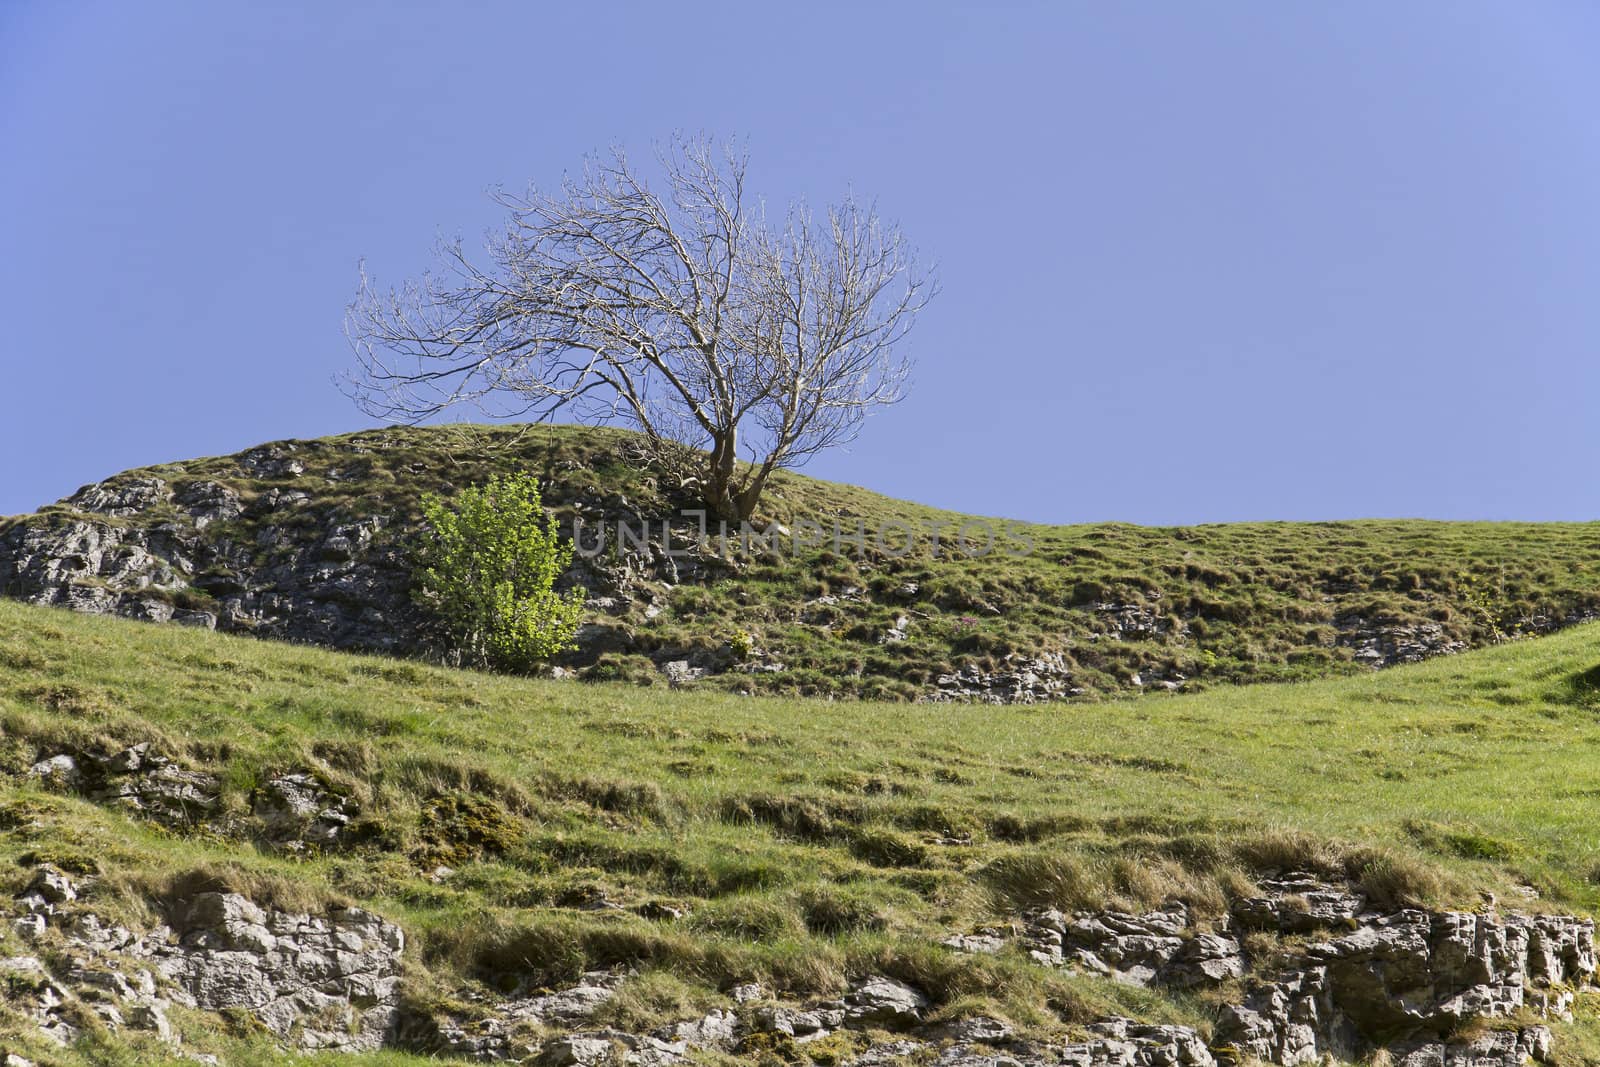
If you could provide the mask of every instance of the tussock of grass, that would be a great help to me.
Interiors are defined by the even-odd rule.
[[[701,1017],[714,1008],[723,1006],[725,999],[703,985],[692,983],[669,971],[647,970],[623,980],[613,998],[602,1005],[588,1020],[590,1025],[613,1028],[630,1032],[647,1032],[666,1023]]]
[[[846,958],[851,973],[882,973],[925,991],[935,1005],[935,1015],[953,1019],[977,1009],[1039,1029],[1043,1033],[1061,1034],[1067,1026],[1092,1022],[1113,1015],[1135,1015],[1206,1027],[1204,1018],[1156,992],[1040,968],[1018,952],[1008,951],[993,955],[968,955],[924,943],[897,941],[864,941]]]
[[[353,901],[326,886],[290,877],[283,872],[221,861],[209,863],[150,882],[135,882],[125,887],[135,899],[150,899],[158,905],[177,910],[205,893],[238,893],[264,907],[302,914],[320,914],[333,907],[347,906]]]

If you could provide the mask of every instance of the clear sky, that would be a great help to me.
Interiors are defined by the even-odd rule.
[[[754,187],[770,200],[828,201],[849,186],[875,200],[941,268],[943,292],[911,337],[918,370],[910,399],[874,420],[852,450],[814,461],[809,472],[960,510],[1038,520],[1160,523],[1379,516],[1548,519],[1600,518],[1600,5],[1586,2],[1155,2],[690,4],[8,2],[0,13],[0,514],[24,511],[129,466],[232,451],[261,441],[369,426],[329,380],[351,361],[340,326],[362,256],[380,283],[416,274],[438,232],[475,239],[498,218],[486,188],[555,182],[587,152],[615,142],[640,150],[678,127],[748,138]]]

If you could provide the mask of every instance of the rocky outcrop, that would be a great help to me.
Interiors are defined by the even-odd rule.
[[[1354,932],[1310,945],[1300,962],[1272,980],[1259,981],[1247,1002],[1224,1009],[1217,1040],[1258,1058],[1284,1064],[1311,1062],[1326,1054],[1351,1058],[1371,1048],[1377,1035],[1391,1035],[1390,1042],[1415,1058],[1436,1045],[1452,1055],[1449,1037],[1474,1019],[1506,1019],[1526,1011],[1547,1018],[1568,1019],[1575,991],[1593,982],[1596,970],[1593,921],[1566,917],[1409,911],[1379,916],[1362,914]],[[1511,1048],[1547,1048],[1548,1035],[1537,1027],[1525,1028]],[[1507,1039],[1500,1035],[1489,1048],[1498,1049]]]
[[[158,929],[147,941],[149,957],[171,984],[171,998],[179,1003],[208,1010],[243,1009],[288,1043],[307,1049],[371,1050],[383,1046],[397,1015],[403,933],[398,928],[359,908],[332,909],[324,917],[263,910],[237,894],[203,893],[176,911],[170,932]]]
[[[77,886],[65,874],[52,868],[41,868],[17,900],[10,928],[25,943],[40,942],[51,925],[64,929],[70,943],[82,950],[61,962],[44,954],[11,956],[0,960],[9,1004],[29,1019],[44,1038],[65,1045],[75,1040],[92,1017],[112,1031],[127,1026],[171,1035],[163,999],[157,996],[156,979],[150,967],[105,959],[106,951],[128,947],[135,939],[125,928],[106,928],[71,909],[78,896]]]
[[[1070,1044],[1064,1049],[1061,1062],[1070,1067],[1211,1067],[1216,1063],[1203,1038],[1189,1027],[1142,1025],[1127,1019],[1118,1018],[1091,1026],[1091,1039],[1085,1042]]]
[[[316,507],[307,492],[276,486],[249,499],[224,482],[205,478],[173,482],[151,475],[130,475],[83,488],[62,502],[61,510],[43,513],[0,534],[0,589],[34,603],[160,622],[170,621],[337,647],[400,651],[418,648],[417,623],[408,600],[409,570],[400,555],[378,537],[387,524],[383,515],[359,515],[334,507]],[[259,477],[294,477],[293,446],[287,443],[243,454],[240,465],[262,472]]]
[[[1284,877],[1261,880],[1264,895],[1234,901],[1231,915],[1242,927],[1288,934],[1301,934],[1353,925],[1367,907],[1366,897],[1342,887],[1329,885],[1310,875],[1292,873]]]
[[[405,939],[399,928],[359,908],[336,908],[314,916],[261,907],[235,893],[203,892],[168,906],[169,924],[140,934],[104,923],[82,903],[82,886],[54,868],[41,868],[16,902],[15,930],[29,942],[44,943],[48,930],[60,935],[47,955],[0,958],[0,977],[43,1035],[65,1045],[79,1037],[86,1011],[112,1032],[143,1030],[178,1047],[183,1039],[168,1017],[171,1006],[246,1013],[289,1047],[335,1051],[369,1050],[387,1045],[482,1061],[520,1060],[550,1065],[603,1064],[663,1067],[684,1062],[698,1049],[741,1055],[782,1043],[809,1044],[842,1032],[903,1034],[888,1041],[869,1041],[857,1064],[887,1063],[906,1053],[936,1053],[938,1062],[956,1067],[1005,1062],[1122,1065],[1210,1064],[1203,1041],[1193,1031],[1113,1020],[1092,1029],[1090,1040],[1053,1050],[1016,1042],[1007,1023],[981,1017],[929,1025],[926,995],[885,975],[862,977],[843,998],[796,1005],[773,1000],[757,985],[740,986],[729,993],[736,1009],[719,1009],[642,1034],[592,1027],[587,1020],[613,997],[625,974],[594,971],[566,989],[485,1001],[481,993],[462,994],[481,1003],[471,1017],[420,1015],[401,1006],[400,987]]]
[[[1074,686],[1071,661],[1061,653],[1045,653],[1035,656],[1008,653],[1000,669],[986,670],[972,664],[936,677],[934,690],[922,699],[934,703],[956,701],[1001,704],[1029,704],[1081,695],[1084,689]]]
[[[1243,975],[1245,967],[1240,944],[1234,937],[1194,929],[1188,909],[1179,901],[1142,915],[1116,911],[1080,912],[1069,917],[1054,909],[1039,909],[1023,913],[1010,928],[993,927],[971,934],[953,936],[942,942],[948,947],[967,952],[998,952],[1013,940],[1035,961],[1048,967],[1065,967],[1135,985],[1157,984],[1177,988],[1216,984]]]
[[[730,990],[731,1006],[640,1034],[595,1027],[591,1021],[628,976],[620,971],[592,971],[571,987],[498,997],[464,989],[454,1002],[475,1004],[469,1013],[430,1013],[402,1000],[404,935],[398,927],[360,908],[330,908],[314,915],[261,906],[236,893],[208,891],[166,904],[167,924],[141,933],[103,922],[84,902],[83,886],[57,869],[42,866],[14,903],[11,930],[26,943],[51,946],[48,951],[0,957],[0,981],[40,1034],[67,1045],[91,1017],[111,1031],[145,1032],[178,1046],[183,1040],[170,1018],[170,1006],[248,1014],[287,1047],[353,1051],[392,1046],[475,1060],[652,1067],[681,1064],[703,1049],[744,1056],[853,1034],[854,1064],[869,1067],[907,1057],[948,1067],[1215,1067],[1251,1061],[1287,1065],[1385,1055],[1403,1067],[1516,1067],[1551,1056],[1551,1031],[1530,1018],[1567,1019],[1576,992],[1591,985],[1597,968],[1592,920],[1543,915],[1368,910],[1358,894],[1299,875],[1267,882],[1264,895],[1237,901],[1219,928],[1201,929],[1181,904],[1143,913],[1034,911],[1007,927],[948,940],[959,951],[995,951],[1014,938],[1040,963],[1136,984],[1244,989],[1244,1000],[1221,1007],[1213,1032],[1109,1018],[1054,1046],[1020,1039],[1007,1022],[981,1016],[940,1021],[923,991],[886,975],[862,975],[841,998],[797,1003],[774,999],[756,984]],[[1265,960],[1253,961],[1235,935],[1247,930],[1290,938]]]
[[[290,851],[338,847],[359,808],[351,798],[341,795],[309,771],[299,770],[270,775],[251,795],[249,818],[222,815],[219,780],[213,773],[186,768],[143,742],[104,755],[92,752],[58,753],[39,760],[30,767],[29,777],[49,787],[74,793],[177,830],[207,824],[214,830],[227,830]]]
[[[290,772],[271,777],[256,790],[251,799],[251,809],[267,839],[293,849],[309,846],[324,848],[338,844],[357,812],[355,802],[325,786],[310,772]]]
[[[1418,662],[1430,657],[1464,651],[1470,647],[1467,642],[1450,637],[1439,623],[1399,624],[1375,622],[1357,615],[1340,617],[1336,622],[1338,645],[1352,650],[1354,661],[1375,667]]]
[[[1129,984],[1179,990],[1241,988],[1244,994],[1221,1009],[1209,1043],[1174,1029],[1108,1023],[1061,1053],[1070,1064],[1203,1065],[1247,1058],[1286,1065],[1365,1056],[1383,1047],[1399,1063],[1509,1066],[1548,1052],[1549,1033],[1526,1019],[1568,1019],[1576,992],[1592,985],[1600,968],[1590,919],[1517,913],[1374,909],[1360,892],[1304,873],[1260,880],[1260,894],[1235,900],[1226,915],[1199,921],[1181,901],[1148,912],[1031,910],[1008,922],[950,936],[943,943],[956,951],[993,953],[1014,945],[1037,963]],[[306,1048],[373,1048],[393,1040],[440,1052],[491,1059],[531,1056],[530,1035],[569,1030],[570,1042],[541,1051],[549,1062],[591,1062],[603,1046],[637,1065],[673,1063],[690,1047],[735,1047],[757,1035],[805,1044],[842,1030],[900,1032],[927,1046],[929,1002],[920,990],[882,975],[863,976],[842,999],[797,1005],[764,1002],[737,1015],[711,1015],[644,1036],[581,1029],[590,1015],[613,996],[619,975],[594,972],[574,987],[503,999],[470,1016],[402,1019],[399,992],[404,937],[398,928],[360,909],[336,909],[317,916],[265,909],[238,895],[210,891],[171,907],[168,926],[137,936],[82,909],[78,886],[60,871],[42,867],[19,898],[11,929],[32,943],[54,928],[87,959],[10,958],[3,965],[40,1031],[70,1042],[88,1010],[108,1026],[167,1031],[166,1005],[245,1010],[287,1043]],[[357,810],[355,803],[308,769],[272,773],[251,793],[248,814],[223,814],[218,779],[140,743],[110,752],[61,752],[39,758],[28,773],[35,780],[180,830],[204,823],[289,850],[338,848]],[[1257,960],[1246,947],[1253,933],[1279,946]],[[1472,1023],[1517,1020],[1462,1040]]]
[[[395,528],[390,510],[325,502],[325,482],[356,481],[370,472],[367,446],[347,445],[351,461],[311,480],[293,442],[280,442],[234,456],[240,476],[279,482],[245,493],[220,479],[126,474],[81,489],[55,507],[0,529],[0,592],[32,603],[156,622],[170,622],[342,649],[417,654],[432,648],[427,622],[411,601],[410,527]],[[578,557],[559,585],[589,590],[591,610],[601,616],[639,603],[646,618],[661,610],[651,605],[675,584],[721,577],[728,564],[712,554],[685,552],[693,527],[663,533],[661,524],[638,514],[625,497],[554,482],[546,485],[545,502],[597,527],[656,531],[601,555]],[[622,626],[588,625],[579,633],[579,651],[568,663],[586,666],[608,652],[634,652],[634,642]],[[664,665],[681,657],[668,648],[652,652]]]
[[[172,760],[151,750],[149,743],[140,743],[106,756],[89,753],[55,755],[37,762],[30,771],[31,776],[53,785],[80,793],[96,802],[120,807],[173,828],[192,826],[214,815],[218,811],[220,786],[214,774],[183,768]]]
[[[1184,989],[1244,980],[1246,997],[1223,1008],[1209,1049],[1221,1059],[1235,1063],[1241,1056],[1283,1065],[1318,1062],[1326,1055],[1355,1060],[1385,1048],[1398,1064],[1509,1067],[1547,1055],[1551,1036],[1543,1025],[1498,1027],[1470,1040],[1458,1037],[1473,1021],[1525,1019],[1528,1015],[1568,1020],[1576,991],[1593,985],[1597,971],[1593,919],[1488,912],[1375,911],[1361,894],[1300,873],[1262,881],[1263,895],[1236,900],[1228,916],[1202,930],[1180,902],[1150,913],[1031,911],[1004,927],[992,927],[947,939],[945,944],[963,952],[996,952],[1013,941],[1041,965],[1074,969],[1132,984]],[[1282,949],[1289,962],[1250,960],[1240,938],[1250,931],[1309,941],[1303,947]],[[1203,1063],[1209,1060],[1164,1059],[1150,1062]]]
[[[918,991],[902,982],[882,977],[870,977],[856,985],[843,1001],[844,1019],[854,1024],[866,1026],[879,1025],[892,1029],[907,1029],[921,1020],[923,1013],[928,1007],[928,999]]]
[[[0,960],[0,969],[20,976],[28,991],[22,1003],[42,1034],[66,1045],[77,1037],[86,1011],[111,1030],[148,1030],[173,1043],[179,1040],[167,1017],[171,1004],[214,1011],[243,1010],[287,1044],[306,1049],[371,1050],[386,1043],[397,1015],[403,934],[399,928],[357,908],[332,909],[320,916],[260,908],[237,893],[207,892],[173,906],[171,923],[141,935],[103,922],[93,911],[78,905],[80,888],[61,871],[43,867],[18,900],[12,929],[27,942],[42,942],[51,929],[61,936],[50,954]]]
[[[537,1052],[536,1034],[545,1027],[577,1028],[587,1017],[613,997],[620,976],[609,972],[594,972],[584,975],[577,985],[557,992],[509,998],[471,1017],[456,1015],[408,1018],[398,1036],[398,1044],[426,1051],[487,1061],[526,1059]]]
[[[1234,938],[1193,930],[1187,908],[1176,902],[1165,909],[1141,915],[1111,911],[1080,914],[1069,920],[1052,909],[1026,915],[1030,956],[1055,967],[1064,964],[1130,984],[1145,985],[1156,983],[1180,988],[1215,983],[1242,976],[1244,968],[1240,945]]]
[[[1533,1019],[1568,1020],[1577,991],[1593,986],[1599,968],[1593,919],[1484,910],[1473,912],[1374,908],[1358,890],[1294,872],[1258,881],[1260,893],[1234,900],[1225,915],[1200,918],[1179,901],[1146,912],[1029,910],[1001,923],[946,937],[943,945],[964,953],[995,953],[1014,946],[1039,965],[1138,986],[1231,991],[1208,1041],[1177,1029],[1110,1021],[1048,1062],[1117,1065],[1203,1065],[1251,1059],[1285,1065],[1366,1057],[1383,1048],[1398,1064],[1507,1067],[1547,1055],[1551,1035]],[[734,991],[741,1010],[688,1020],[651,1034],[629,1035],[583,1028],[592,1014],[613,997],[621,974],[594,972],[567,990],[537,990],[487,1003],[469,1015],[413,1018],[400,1011],[402,932],[379,917],[352,907],[309,916],[262,907],[239,895],[212,891],[168,906],[168,925],[140,934],[103,922],[82,905],[79,885],[60,871],[45,866],[18,897],[10,929],[27,943],[39,943],[54,929],[75,952],[11,957],[0,964],[41,1032],[71,1042],[89,1011],[108,1027],[167,1032],[167,1006],[246,1011],[286,1043],[305,1048],[375,1048],[388,1042],[482,1060],[544,1056],[547,1062],[598,1062],[601,1046],[633,1064],[673,1064],[693,1047],[735,1049],[751,1041],[809,1043],[842,1031],[891,1031],[945,1059],[958,1047],[1006,1044],[1002,1033],[930,1023],[931,1006],[923,991],[883,975],[863,975],[843,998],[799,1004],[770,1001],[755,987]],[[270,773],[250,795],[247,812],[222,810],[219,780],[141,743],[107,752],[59,752],[37,760],[28,773],[34,780],[181,830],[205,825],[291,851],[340,847],[357,809],[353,800],[308,769]],[[552,1029],[567,1034],[564,1045],[547,1044]]]

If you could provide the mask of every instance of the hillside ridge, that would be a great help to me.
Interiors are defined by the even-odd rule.
[[[533,471],[569,534],[611,532],[603,553],[580,557],[564,580],[590,592],[580,649],[558,668],[584,677],[808,695],[1009,703],[1321,676],[1404,662],[1556,629],[1600,615],[1600,524],[1451,523],[1411,520],[1150,527],[1116,524],[1052,527],[959,515],[789,473],[774,479],[763,523],[745,538],[698,548],[694,494],[664,481],[637,459],[630,433],[602,428],[456,426],[379,430],[262,445],[228,456],[137,468],[89,485],[37,513],[0,520],[0,592],[35,603],[397,655],[438,654],[408,595],[408,546],[422,491],[449,492],[511,467]]]

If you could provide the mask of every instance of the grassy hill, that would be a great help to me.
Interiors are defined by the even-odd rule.
[[[223,628],[350,648],[417,650],[422,646],[405,600],[406,552],[424,490],[448,493],[506,469],[530,469],[545,482],[547,500],[568,523],[652,525],[656,547],[609,554],[573,576],[591,588],[592,640],[574,665],[591,677],[665,685],[667,663],[689,664],[701,687],[744,692],[905,700],[935,698],[1024,700],[1333,676],[1548,631],[1600,614],[1600,525],[1375,521],[1148,528],[1117,524],[996,527],[1005,550],[980,555],[986,536],[975,532],[964,553],[956,533],[974,519],[788,473],[774,479],[763,519],[793,533],[808,523],[844,530],[845,540],[768,553],[739,547],[668,559],[660,546],[660,521],[672,522],[681,544],[694,498],[637,462],[635,438],[611,429],[455,427],[371,431],[310,441],[278,442],[234,455],[125,472],[31,516],[0,520],[0,592],[92,610],[213,622]],[[898,531],[916,531],[908,551]],[[937,549],[929,532],[943,524]]]
[[[1359,677],[1040,708],[839,703],[507,678],[0,602],[0,888],[9,898],[42,860],[96,878],[89,899],[104,914],[145,925],[182,886],[217,885],[297,908],[356,901],[405,926],[415,962],[408,996],[447,998],[517,967],[554,986],[589,967],[638,966],[604,1019],[626,1026],[726,1002],[730,983],[755,980],[791,995],[837,991],[846,975],[871,970],[916,981],[944,1015],[999,1014],[1031,1032],[1055,1033],[1109,1011],[1204,1026],[1210,1003],[1046,971],[1019,955],[963,956],[938,948],[937,939],[1042,903],[1064,908],[1154,904],[1175,896],[1208,915],[1266,871],[1301,867],[1359,883],[1379,901],[1475,906],[1485,890],[1530,910],[1600,911],[1600,844],[1592,829],[1600,776],[1600,631],[1593,627]],[[189,827],[162,826],[26,777],[34,761],[63,752],[108,754],[140,741],[219,782],[220,802]],[[358,810],[346,847],[292,853],[266,847],[245,829],[252,794],[269,775],[307,768],[327,787],[353,799]],[[258,1034],[224,1027],[188,1046],[245,1063],[268,1047]],[[92,1038],[76,1054],[97,1062],[160,1062],[159,1046]],[[1594,1062],[1592,1023],[1563,1030],[1562,1063]],[[0,1004],[0,1040],[26,1031]],[[0,933],[0,958],[21,950],[14,934]]]

